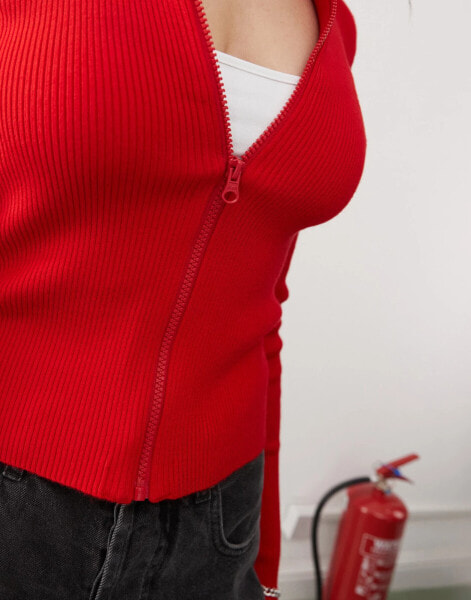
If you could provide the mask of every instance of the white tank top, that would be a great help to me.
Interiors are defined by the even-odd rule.
[[[226,97],[234,149],[234,154],[240,157],[265,130],[278,115],[288,100],[300,78],[299,76],[271,69],[216,50]]]

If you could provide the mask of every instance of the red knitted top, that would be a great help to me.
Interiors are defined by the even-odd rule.
[[[266,449],[266,467],[262,506],[260,551],[255,566],[262,585],[276,587],[280,554],[279,471],[281,304],[288,296],[285,278],[299,230],[330,220],[346,206],[360,182],[366,151],[365,131],[351,70],[356,44],[355,20],[343,0],[315,0],[321,33],[296,88],[280,113],[240,159],[234,155],[226,99],[211,36],[201,1],[97,0],[2,0],[0,7],[0,460],[102,499],[120,503],[177,498],[215,484]]]

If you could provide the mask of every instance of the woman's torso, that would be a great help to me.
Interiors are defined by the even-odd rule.
[[[269,381],[277,389],[279,341],[264,344],[279,325],[287,288],[280,276],[297,231],[331,220],[348,204],[360,180],[367,142],[351,70],[356,44],[354,20],[343,0],[315,0],[322,34],[315,48],[285,12],[280,12],[281,3],[302,0],[274,0],[264,14],[258,0],[249,0],[258,17],[241,21],[227,38],[211,19],[217,48],[278,70],[298,74],[308,48],[314,50],[296,93],[281,117],[244,161],[244,169],[232,180],[234,157],[223,100],[197,0],[170,2],[70,0],[20,2],[13,0],[0,3],[0,460],[112,501],[175,498],[209,486],[252,458],[265,444],[278,449],[278,398],[266,392]],[[225,204],[222,190],[233,181],[240,191],[238,202]],[[291,57],[292,63],[270,62],[270,57]],[[268,350],[276,370],[272,377],[268,365]]]

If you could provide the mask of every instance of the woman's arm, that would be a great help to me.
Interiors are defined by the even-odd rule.
[[[265,449],[265,464],[260,527],[261,531],[261,538],[259,551],[254,567],[262,585],[273,588],[277,588],[281,545],[281,530],[279,492],[279,466],[281,395],[281,366],[280,353],[283,343],[279,333],[281,318],[276,327],[266,335],[264,341],[269,370],[266,425],[267,429]],[[289,297],[289,292],[286,282],[286,278],[299,232],[293,238],[281,273],[275,287],[275,294],[281,304]]]

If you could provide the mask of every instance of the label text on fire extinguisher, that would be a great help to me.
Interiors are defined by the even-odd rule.
[[[367,600],[386,600],[387,593],[394,568],[395,562],[399,548],[400,540],[385,539],[377,537],[364,532],[360,546],[360,553],[363,557],[357,579],[355,588],[355,592],[358,596],[363,597]]]

